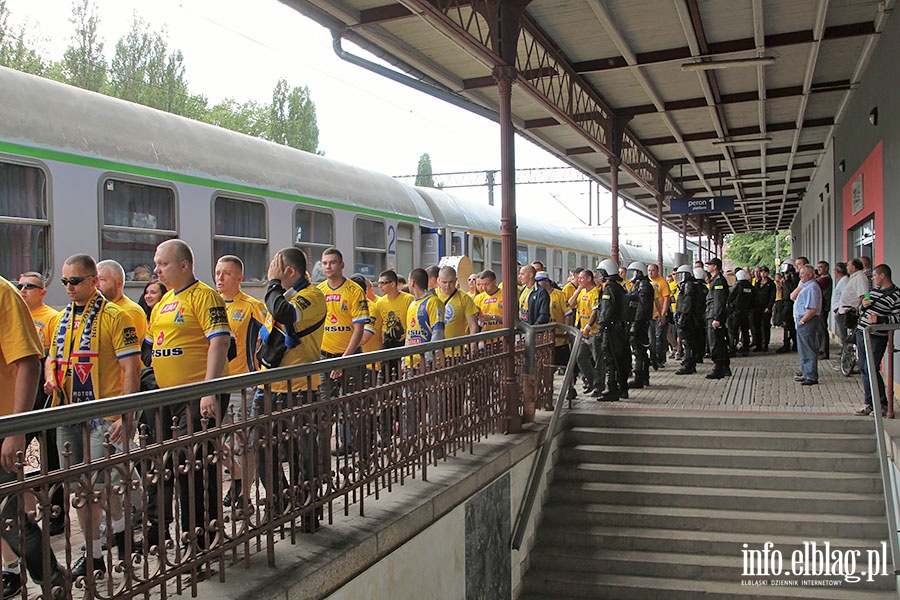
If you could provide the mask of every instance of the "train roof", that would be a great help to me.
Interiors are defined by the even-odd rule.
[[[9,69],[0,67],[0,152],[12,144],[53,151],[39,154],[42,158],[75,162],[94,164],[114,170],[116,165],[102,162],[112,159],[121,164],[144,167],[163,179],[176,175],[213,180],[205,183],[215,187],[234,183],[234,190],[261,195],[272,195],[334,208],[348,208],[383,216],[398,216],[425,223],[434,222],[434,217],[421,196],[389,176],[369,171],[320,156],[147,107]]]

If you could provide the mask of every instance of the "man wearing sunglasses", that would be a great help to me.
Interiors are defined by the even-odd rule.
[[[140,342],[130,316],[103,296],[98,289],[97,267],[93,258],[83,253],[68,257],[63,265],[61,281],[71,302],[53,319],[50,330],[52,342],[45,367],[45,390],[51,397],[52,405],[73,404],[134,393],[139,390],[140,372]],[[100,534],[101,511],[105,509],[111,518],[113,539],[118,550],[118,558],[123,560],[125,552],[125,536],[131,529],[126,527],[121,498],[115,493],[104,500],[79,508],[77,514],[86,542],[86,550],[71,569],[73,578],[107,570],[101,547],[102,542]],[[127,437],[125,420],[121,415],[57,428],[58,447],[69,446],[68,459],[62,453],[59,460],[74,465],[105,455],[107,439],[120,448]],[[105,497],[106,482],[101,471],[93,483],[95,492]],[[85,429],[88,433],[90,448],[84,446]]]

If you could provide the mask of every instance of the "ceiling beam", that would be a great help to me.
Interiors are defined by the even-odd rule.
[[[712,140],[719,139],[716,131],[705,131],[707,132],[685,133],[682,137],[685,142]],[[663,136],[655,138],[646,138],[642,140],[644,146],[675,144],[680,143],[671,136]],[[803,123],[803,128],[830,127],[835,123],[832,117],[816,119],[809,119]],[[766,124],[765,132],[793,131],[796,127],[796,122],[790,122]],[[758,135],[764,133],[758,126],[729,129],[730,136]]]
[[[824,150],[824,143],[815,143],[797,146],[797,153],[812,152],[816,152]],[[714,154],[695,157],[695,162],[714,162],[722,159],[722,154]],[[791,154],[793,148],[789,147],[767,148],[767,155]],[[660,161],[664,167],[672,167],[687,163],[687,159],[681,158],[665,160]],[[734,152],[734,158],[751,158],[760,156],[757,150]]]

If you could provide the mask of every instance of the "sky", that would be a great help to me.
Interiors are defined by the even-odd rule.
[[[108,59],[113,55],[116,41],[130,30],[135,14],[147,22],[154,31],[165,29],[169,50],[182,50],[191,93],[204,93],[212,104],[230,96],[239,101],[269,102],[276,81],[283,76],[292,87],[307,85],[316,107],[320,135],[319,146],[326,157],[389,175],[414,174],[421,154],[430,154],[434,173],[498,169],[500,165],[499,125],[347,63],[333,53],[330,31],[275,0],[94,0],[100,20],[98,29]],[[11,26],[26,25],[30,40],[46,58],[60,59],[70,39],[72,29],[70,0],[7,0]],[[588,219],[587,183],[517,186],[518,212],[547,218],[547,206],[567,205],[568,209],[549,210],[560,227],[587,227]],[[620,237],[656,250],[656,225],[625,210],[620,213]],[[565,166],[557,158],[517,136],[516,161],[518,168]],[[608,238],[610,207],[608,191],[601,191],[601,234]],[[459,188],[450,193],[487,201],[487,188]],[[365,52],[345,42],[344,50],[367,57]],[[667,244],[676,251],[677,235],[666,234]]]

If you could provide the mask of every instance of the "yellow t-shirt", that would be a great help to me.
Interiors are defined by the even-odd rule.
[[[445,339],[469,335],[469,331],[467,317],[478,315],[478,309],[471,297],[464,293],[458,291],[450,296],[445,296],[438,290],[437,295],[445,307],[444,316],[444,335]]]
[[[229,373],[233,375],[246,373],[258,370],[256,355],[258,347],[260,329],[265,321],[267,313],[264,303],[240,290],[233,300],[224,300],[231,331],[235,338],[237,353],[234,359],[228,362]]]
[[[522,285],[519,289],[518,303],[519,305],[519,319],[526,322],[528,321],[529,300],[530,294],[534,291],[534,287],[529,288]]]
[[[294,332],[301,332],[317,323],[325,316],[327,308],[324,296],[318,287],[311,285],[306,285],[295,294],[289,301],[294,308],[297,318],[293,325]],[[300,343],[294,347],[286,350],[281,362],[281,366],[287,366],[312,363],[320,359],[321,346],[325,330],[324,325],[300,339]],[[291,380],[293,392],[307,390],[307,378]],[[263,337],[275,327],[272,315],[267,313],[263,329]],[[287,392],[287,381],[273,383],[271,387],[273,392]],[[317,373],[309,378],[309,384],[314,389],[320,386],[320,377]],[[283,326],[277,326],[284,331]]]
[[[567,300],[563,291],[555,288],[550,291],[550,322],[562,324],[566,324],[566,316],[571,311]],[[560,346],[567,344],[566,334],[558,331],[556,336],[555,345]]]
[[[653,318],[659,317],[659,308],[665,304],[665,299],[670,296],[668,281],[662,277],[650,278],[650,280],[655,292],[654,295],[654,303]]]
[[[475,303],[481,314],[495,316],[496,322],[482,325],[482,332],[502,329],[503,309],[502,294],[502,290],[498,289],[493,295],[486,292],[479,293],[475,300]]]
[[[380,329],[382,333],[383,346],[387,348],[398,347],[405,344],[406,332],[406,317],[409,306],[415,299],[410,293],[400,292],[393,300],[386,295],[378,298],[374,305],[372,312],[376,319],[376,330]]]
[[[432,341],[435,333],[444,329],[444,305],[437,296],[429,291],[423,297],[413,300],[408,309],[407,316],[406,346],[414,346]],[[407,367],[414,367],[419,365],[420,358],[417,354],[405,358]]]
[[[224,302],[216,291],[202,282],[196,281],[180,291],[169,290],[153,308],[146,340],[152,344],[152,360],[158,385],[163,388],[205,380],[209,340],[218,336],[231,334]],[[227,364],[220,376],[229,374]]]
[[[126,296],[122,296],[121,300],[115,303],[118,307],[130,317],[137,333],[139,340],[143,340],[146,336],[147,324],[146,314],[143,308],[137,303]]]
[[[62,403],[58,395],[53,398],[52,406],[73,403],[86,400],[91,398],[77,398],[73,393],[74,377],[78,377],[82,382],[91,385],[87,380],[95,377],[99,378],[99,383],[96,387],[97,393],[96,399],[116,397],[123,394],[124,375],[118,361],[123,358],[140,354],[141,344],[131,317],[114,303],[106,301],[98,316],[100,320],[97,329],[99,337],[97,344],[99,356],[91,362],[72,361],[71,367],[62,371],[62,380],[56,382],[63,391],[64,397]],[[54,346],[50,350],[50,359],[54,356],[57,332],[64,312],[59,312],[51,322],[50,329]],[[72,317],[71,327],[77,332],[84,314],[74,313]],[[76,350],[79,341],[77,335],[73,340]]]
[[[332,289],[327,280],[320,283],[317,288],[324,294],[327,310],[323,340],[321,347],[322,351],[334,354],[342,354],[346,351],[352,337],[354,324],[358,323],[367,324],[369,320],[368,302],[360,286],[351,280],[345,278],[341,285]]]
[[[570,282],[567,282],[562,288],[562,292],[563,292],[567,301],[572,297],[577,289],[577,286]]]
[[[672,281],[667,283],[670,291],[670,295],[672,299],[671,304],[671,310],[674,314],[676,312],[677,308],[678,288],[677,283],[678,282]]]
[[[16,361],[32,356],[39,357],[44,356],[44,351],[28,307],[16,289],[4,278],[0,276],[0,416],[13,415],[15,400]]]
[[[576,318],[577,326],[582,329],[589,323],[594,308],[597,304],[600,292],[600,286],[595,285],[591,290],[587,291],[583,290],[579,295],[576,312]],[[599,323],[595,323],[591,330],[591,334],[599,332]]]
[[[43,304],[39,307],[31,312],[31,316],[45,351],[45,353],[49,350],[51,342],[51,334],[50,325],[52,320],[59,312],[46,304]]]

